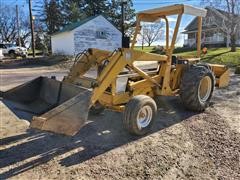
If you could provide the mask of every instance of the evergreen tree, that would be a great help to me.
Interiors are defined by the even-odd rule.
[[[48,0],[45,0],[44,8],[45,18],[45,22],[48,29],[48,33],[51,34],[60,30],[64,23],[63,22],[63,16],[60,7],[59,1],[57,0],[50,0],[48,3]]]
[[[61,0],[44,0],[40,1],[37,1],[35,6],[34,9],[34,13],[36,14],[36,18],[41,22],[44,24],[44,29],[49,33],[47,34],[51,34],[60,30],[60,29],[64,24],[64,17],[61,8],[60,4]]]
[[[86,14],[83,10],[84,4],[84,0],[62,0],[61,3],[61,8],[64,19],[64,23],[67,24],[69,24],[73,22],[79,21],[85,18],[86,18]]]
[[[108,7],[107,18],[112,22],[113,22],[118,29],[121,29],[122,20],[121,17],[121,6],[122,0],[112,0],[108,3]],[[134,26],[135,22],[135,10],[133,9],[133,5],[132,0],[128,0],[127,2],[128,3],[124,5],[124,16],[125,14],[124,24],[125,34],[129,34],[127,33],[129,29]]]
[[[78,21],[80,21],[88,17],[100,14],[105,15],[105,17],[109,19],[117,28],[121,29],[121,6],[122,0],[41,0],[42,2],[37,3],[37,13],[40,20],[45,23],[45,28],[49,34],[51,34],[61,29],[64,25],[72,23]],[[135,14],[134,12],[132,0],[128,0],[125,6],[125,32],[132,27],[133,27],[134,23]]]
[[[86,0],[84,1],[85,7],[84,5],[83,9],[87,16],[93,16],[101,14],[106,15],[108,10],[107,4],[108,6],[108,0]]]
[[[35,48],[39,50],[43,50],[44,46],[42,41],[41,34],[40,33],[36,33],[35,36]]]

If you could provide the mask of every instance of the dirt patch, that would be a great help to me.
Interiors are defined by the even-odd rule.
[[[186,111],[178,98],[165,98],[160,104],[156,122],[153,131],[148,135],[144,137],[139,137],[131,136],[123,129],[122,120],[122,115],[116,112],[106,111],[99,116],[90,116],[88,124],[74,137],[67,137],[28,129],[26,121],[16,118],[1,104],[2,109],[1,120],[0,176],[0,179],[10,178],[15,179],[127,179],[240,179],[239,161],[240,127],[239,101],[240,95],[240,76],[232,75],[230,86],[224,89],[216,89],[213,99],[213,106],[209,108],[204,113],[198,114]],[[46,73],[50,76],[58,73],[60,79],[64,73],[58,70],[42,69],[34,69],[30,69],[6,70],[0,70],[2,76],[1,89],[7,89],[17,84],[35,76]]]

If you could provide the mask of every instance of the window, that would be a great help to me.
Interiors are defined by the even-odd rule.
[[[206,26],[212,25],[214,21],[214,17],[212,16],[208,17],[207,16],[205,23]]]
[[[99,39],[107,39],[107,33],[104,31],[96,31],[96,38]]]

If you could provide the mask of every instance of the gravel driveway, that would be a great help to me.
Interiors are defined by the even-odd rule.
[[[216,89],[213,98],[212,106],[208,108],[205,112],[198,114],[186,111],[177,97],[173,98],[165,98],[159,99],[159,109],[156,122],[152,132],[143,138],[131,136],[123,129],[121,113],[106,111],[99,116],[90,116],[88,124],[74,137],[67,137],[28,129],[29,122],[18,118],[0,101],[0,116],[1,128],[0,135],[1,139],[0,144],[0,179],[10,178],[15,179],[167,179],[240,179],[239,157],[240,145],[240,76],[232,75],[231,78],[230,86],[224,89]],[[0,90],[6,90],[40,75],[56,75],[60,80],[66,72],[58,69],[35,67],[36,68],[0,69]]]

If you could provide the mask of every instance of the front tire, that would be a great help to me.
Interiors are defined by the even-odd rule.
[[[194,65],[187,69],[182,78],[181,84],[180,87],[180,96],[181,100],[186,108],[190,110],[200,112],[205,110],[209,105],[212,95],[214,88],[215,80],[214,76],[212,72],[209,68],[205,66],[200,66]]]
[[[134,97],[127,103],[125,108],[124,115],[123,123],[125,127],[131,134],[138,135],[144,135],[148,133],[151,129],[157,112],[157,106],[154,100],[148,96],[143,95],[139,95]]]

